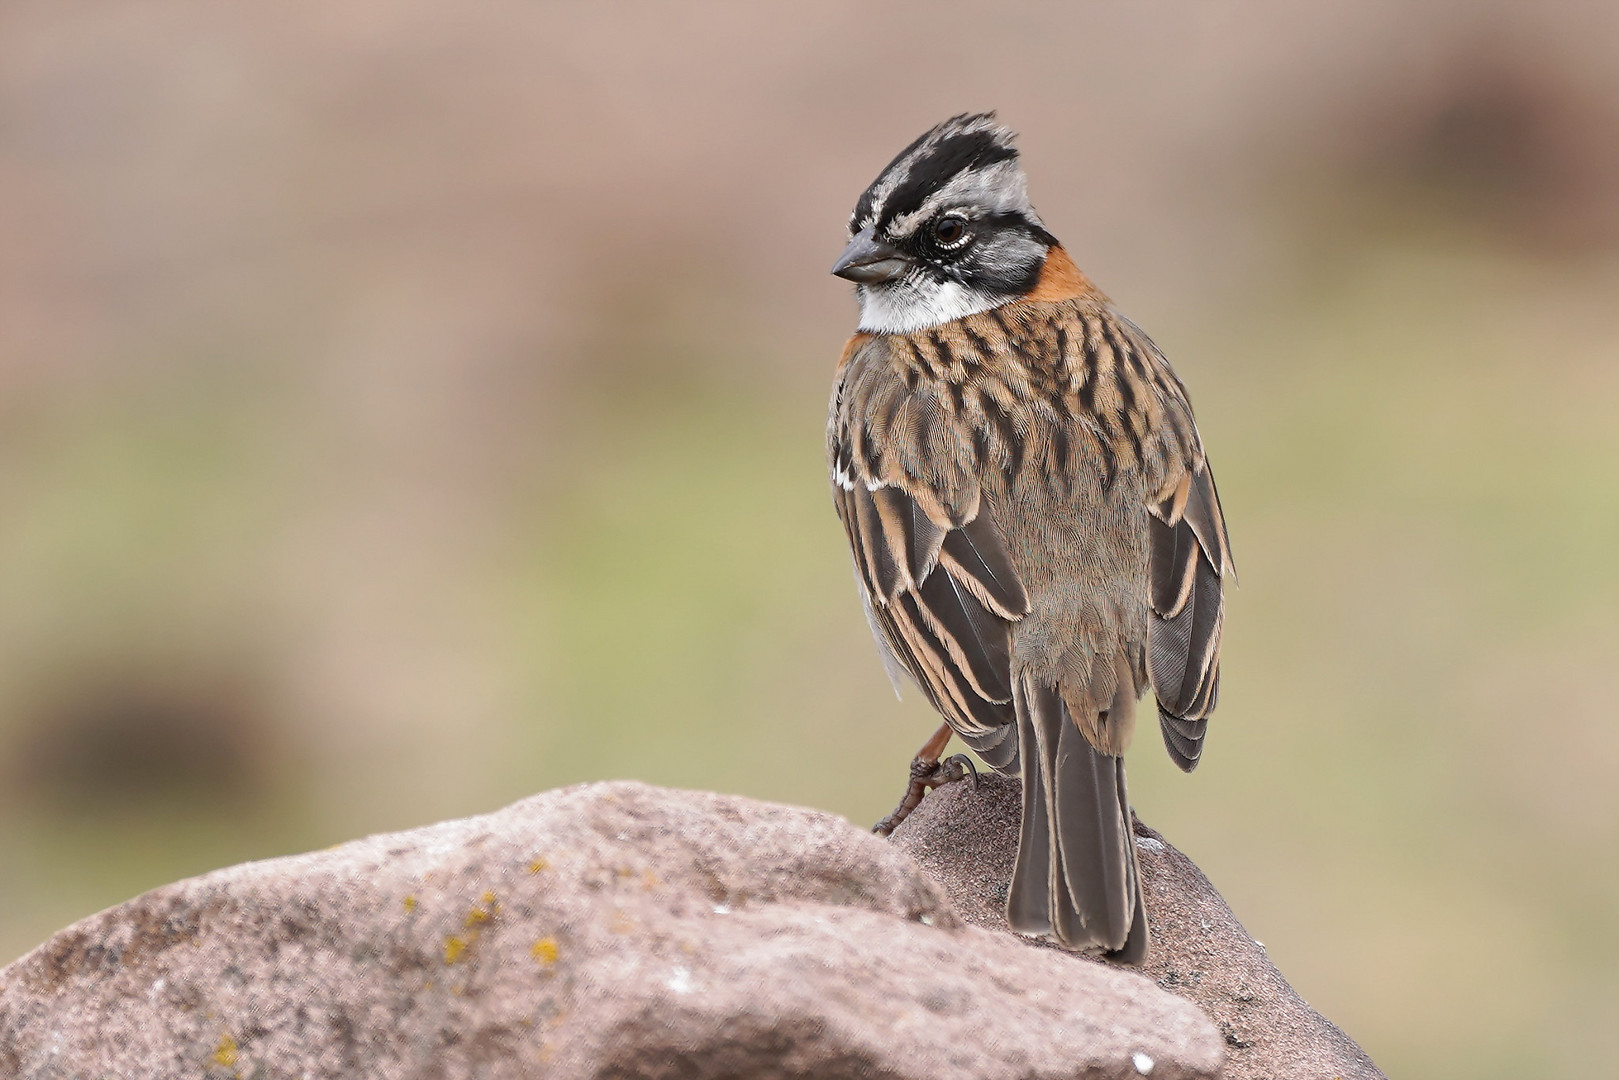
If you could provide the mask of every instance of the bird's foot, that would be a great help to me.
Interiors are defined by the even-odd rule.
[[[906,792],[896,809],[876,824],[872,830],[877,835],[887,837],[910,815],[929,790],[970,777],[976,790],[978,783],[978,773],[971,759],[966,754],[956,754],[949,758],[929,760],[921,755],[913,760],[910,767],[910,777]]]

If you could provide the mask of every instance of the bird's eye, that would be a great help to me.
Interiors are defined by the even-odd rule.
[[[939,243],[947,247],[956,246],[966,237],[966,223],[962,218],[952,215],[947,215],[939,219],[934,226],[934,234]]]

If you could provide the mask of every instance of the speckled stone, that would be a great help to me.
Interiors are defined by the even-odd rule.
[[[1196,866],[1155,831],[1134,822],[1152,938],[1151,952],[1142,971],[1161,987],[1197,1004],[1217,1025],[1227,1046],[1225,1080],[1387,1080],[1357,1044],[1299,997]],[[1021,818],[1021,785],[1017,779],[987,774],[976,788],[964,782],[935,789],[893,835],[893,843],[912,854],[949,895],[957,912],[967,921],[1019,941],[1005,927],[1004,904]]]
[[[774,1077],[871,1078],[1216,1077],[1226,1042],[1199,1009],[1142,978],[966,924],[906,850],[822,812],[617,781],[548,792],[489,815],[353,842],[330,850],[234,867],[158,889],[71,926],[0,973],[0,1075],[10,1080],[177,1077],[276,1080],[283,1078]]]

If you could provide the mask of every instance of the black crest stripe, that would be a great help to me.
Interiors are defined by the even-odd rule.
[[[864,221],[871,213],[876,190],[893,170],[919,149],[934,132],[931,130],[919,136],[891,160],[887,166],[880,172],[878,178],[862,195],[857,203],[854,218],[856,222]]]
[[[926,196],[951,177],[968,170],[986,168],[999,162],[1018,158],[1018,150],[1005,143],[1002,132],[991,129],[947,137],[912,163],[906,176],[887,197],[882,208],[879,225],[885,225],[899,215],[914,211],[920,207]]]

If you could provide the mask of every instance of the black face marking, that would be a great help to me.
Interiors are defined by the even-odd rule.
[[[869,229],[871,237],[899,254],[902,273],[861,285],[862,328],[883,332],[908,332],[997,306],[1036,288],[1047,254],[1057,243],[1030,206],[1012,132],[995,121],[992,114],[965,114],[946,121],[919,137],[897,156],[860,197],[851,220],[851,236]]]

